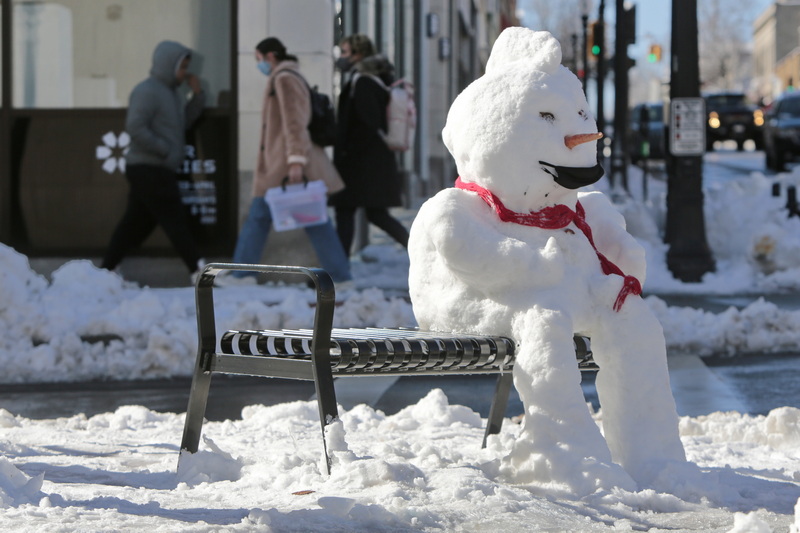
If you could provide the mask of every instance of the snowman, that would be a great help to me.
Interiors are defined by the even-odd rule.
[[[443,133],[444,142],[456,161],[459,177],[454,187],[441,191],[423,205],[411,228],[409,284],[414,313],[421,329],[510,336],[518,343],[513,378],[524,407],[522,430],[498,468],[501,475],[512,482],[583,494],[612,486],[627,489],[652,485],[656,478],[673,475],[687,464],[678,432],[678,416],[670,389],[662,327],[639,295],[645,276],[644,250],[626,230],[624,219],[601,192],[577,192],[602,177],[597,155],[598,132],[578,79],[561,64],[560,44],[550,33],[517,27],[504,30],[494,45],[483,76],[467,87],[452,104]],[[600,368],[596,385],[602,409],[602,433],[584,401],[572,338],[575,333],[590,335],[595,359]]]

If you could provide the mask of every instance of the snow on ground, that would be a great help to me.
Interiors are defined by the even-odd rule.
[[[53,420],[29,420],[0,411],[0,506],[0,530],[34,532],[65,531],[272,531],[276,532],[535,531],[609,532],[614,531],[789,531],[790,524],[800,525],[800,511],[794,511],[800,492],[800,467],[796,453],[800,443],[800,409],[782,408],[757,418],[733,412],[681,419],[681,435],[689,459],[701,466],[702,477],[674,485],[681,497],[648,489],[633,492],[604,489],[581,499],[500,482],[497,478],[498,460],[509,448],[519,427],[507,420],[503,432],[481,451],[482,421],[477,414],[462,406],[450,405],[441,390],[434,390],[423,399],[390,417],[363,404],[341,414],[348,447],[335,447],[332,475],[321,475],[322,447],[316,403],[302,402],[244,408],[242,420],[205,423],[200,453],[182,456],[180,471],[176,469],[183,419],[180,414],[159,414],[134,405],[89,418],[81,415]]]
[[[715,531],[800,533],[800,410],[784,406],[763,417],[731,412],[681,418],[680,433],[689,458],[703,470],[700,478],[669,480],[671,492],[603,490],[582,499],[501,482],[496,468],[520,427],[506,419],[502,433],[480,450],[483,421],[468,408],[452,404],[436,389],[423,399],[390,417],[363,404],[342,412],[342,422],[331,434],[335,458],[332,476],[321,474],[322,446],[315,402],[246,407],[241,420],[205,423],[200,453],[182,458],[180,473],[176,469],[183,422],[182,413],[157,413],[138,406],[125,406],[112,413],[36,421],[0,411],[0,529],[18,531],[436,531]],[[193,290],[138,287],[85,261],[70,261],[47,279],[31,271],[26,257],[0,244],[0,359],[5,383],[153,378],[190,375],[196,343]],[[680,293],[713,294],[792,292],[800,281],[800,218],[789,219],[770,193],[771,181],[756,174],[706,191],[707,228],[718,270],[697,284],[681,284],[669,276],[658,235],[662,210],[655,187],[651,202],[621,204],[630,229],[648,248],[647,302],[662,322],[670,351],[710,354],[796,350],[800,334],[800,312],[783,309],[763,300],[719,313],[667,305],[658,295]],[[359,288],[341,295],[335,326],[415,325],[410,306],[401,296],[408,262],[392,247],[373,246],[355,266]],[[313,292],[299,286],[217,288],[218,327],[309,327],[313,314]]]

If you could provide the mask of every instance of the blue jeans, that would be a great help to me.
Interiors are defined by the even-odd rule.
[[[248,215],[239,234],[233,257],[233,263],[259,264],[272,224],[272,215],[264,197],[255,197],[252,201]],[[347,281],[352,279],[348,258],[330,220],[325,223],[312,226],[308,226],[304,229],[310,240],[323,269],[327,271],[335,282]],[[240,271],[232,271],[232,276],[243,277],[256,273]]]

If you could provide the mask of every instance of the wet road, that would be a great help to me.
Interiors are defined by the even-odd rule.
[[[696,416],[717,411],[735,411],[764,415],[772,409],[783,406],[800,407],[800,354],[751,355],[750,356],[699,358],[689,355],[669,355],[668,360],[673,393],[681,415]],[[111,411],[123,405],[142,405],[158,412],[185,412],[190,388],[190,378],[130,382],[80,383],[0,386],[0,406],[14,414],[36,419],[68,417],[82,412],[88,416]],[[417,377],[339,378],[336,383],[338,401],[346,410],[362,402],[391,415],[419,400],[434,388],[442,389],[452,404],[466,405],[486,418],[494,390],[495,378],[491,376],[456,376],[452,377]],[[242,407],[255,404],[271,405],[291,401],[306,401],[313,398],[314,388],[311,382],[266,378],[226,376],[213,377],[207,412],[208,420],[240,419]],[[593,374],[584,374],[583,390],[587,401],[599,408]],[[513,416],[522,413],[522,404],[513,390],[506,415]]]

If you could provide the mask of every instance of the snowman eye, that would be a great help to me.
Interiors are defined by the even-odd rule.
[[[584,119],[584,120],[588,120],[588,116],[586,112],[584,110],[580,110],[578,113],[580,117]]]
[[[539,114],[541,118],[550,123],[554,122],[555,118],[554,114],[549,112],[540,112]]]

